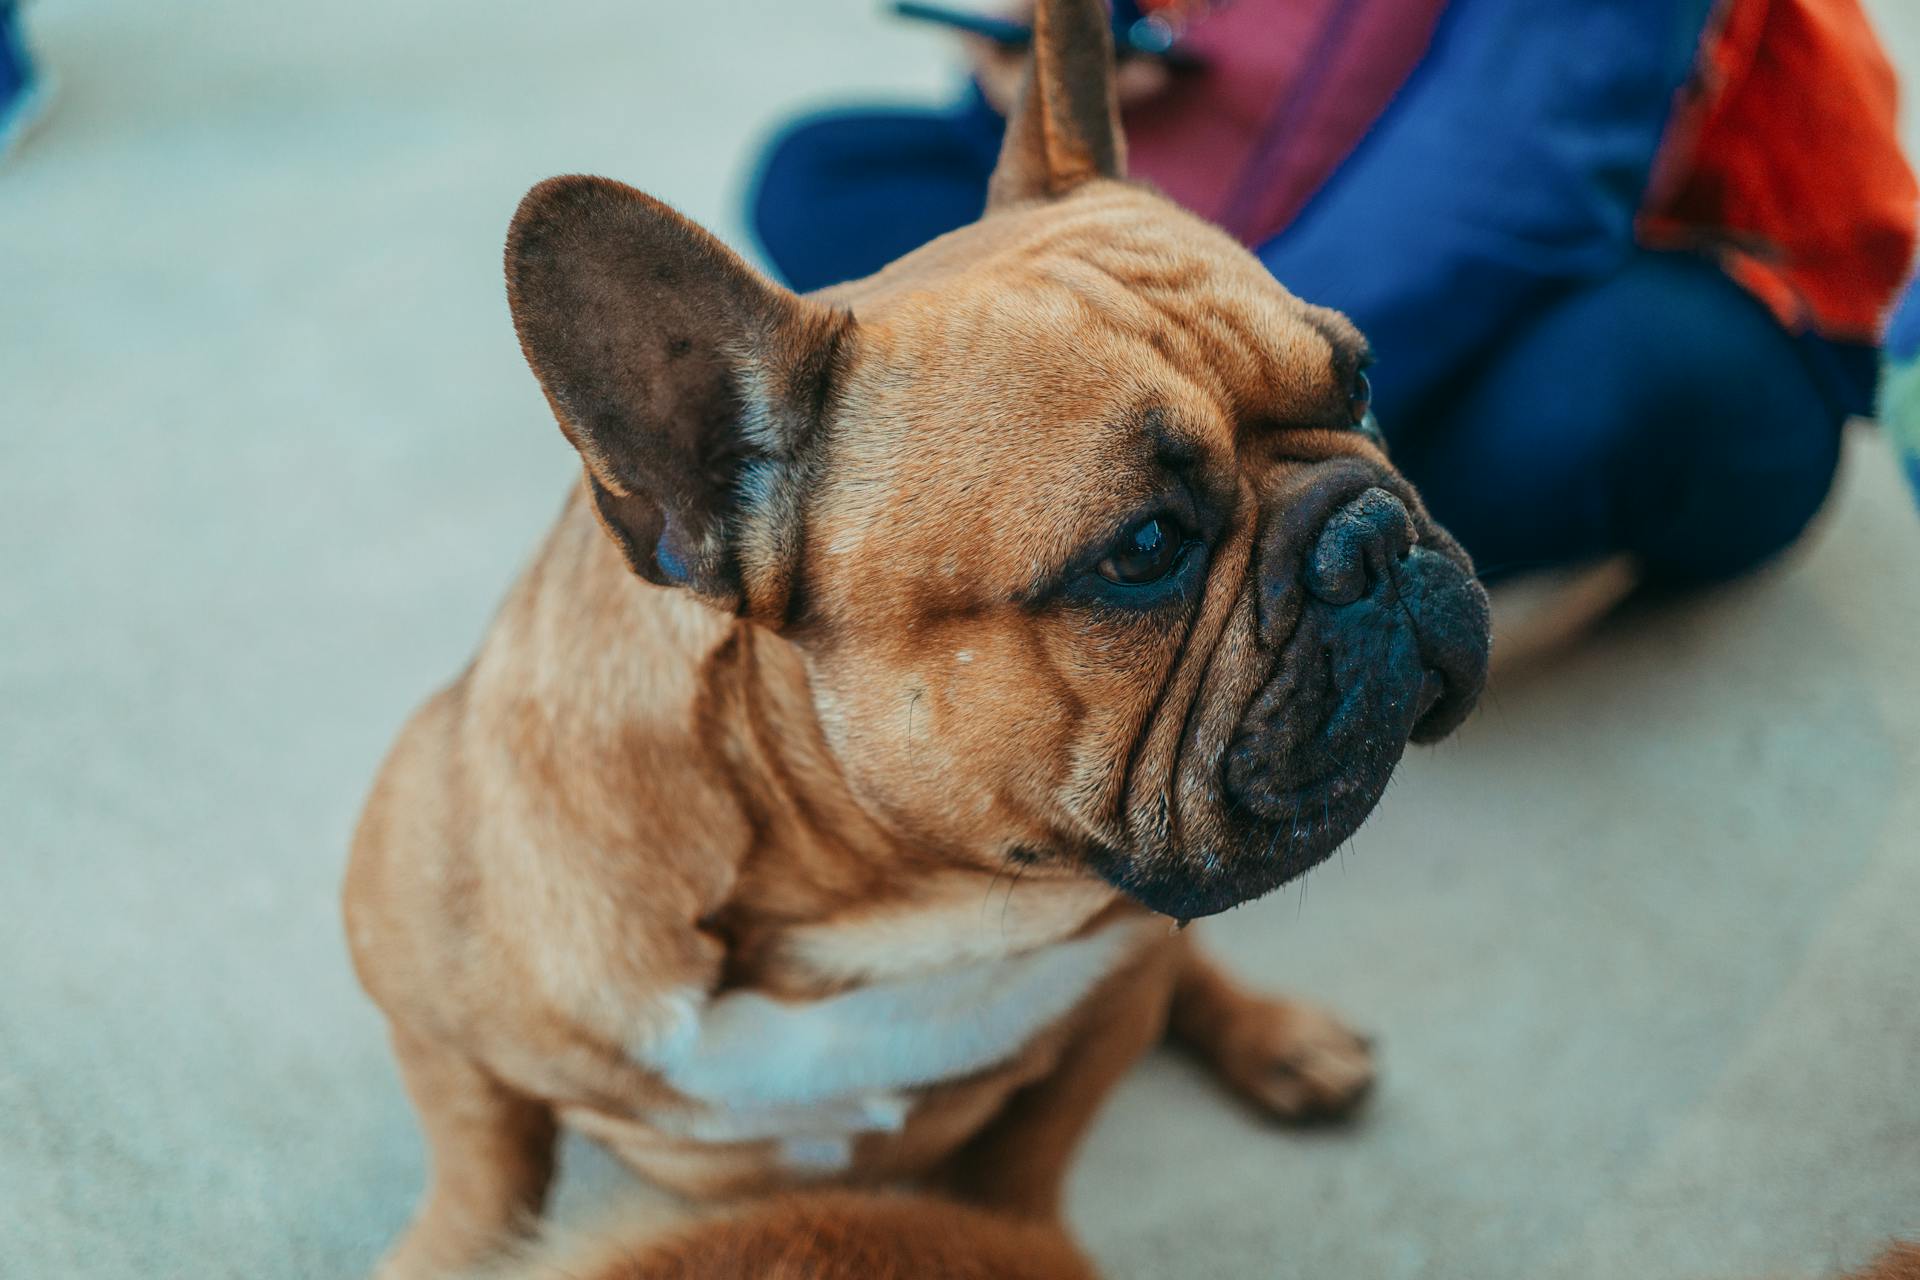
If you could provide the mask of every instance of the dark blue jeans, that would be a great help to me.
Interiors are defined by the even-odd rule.
[[[1864,409],[1872,392],[1874,352],[1793,337],[1757,302],[1704,258],[1624,249],[1613,269],[1530,294],[1492,337],[1416,387],[1398,382],[1391,353],[1375,371],[1376,398],[1397,462],[1489,576],[1574,564],[1616,552],[1634,553],[1656,585],[1681,586],[1724,580],[1760,564],[1795,540],[1831,488],[1845,416]],[[974,96],[955,111],[846,111],[817,116],[792,125],[770,148],[752,198],[752,220],[767,257],[794,287],[805,290],[860,276],[980,214],[1002,124]]]

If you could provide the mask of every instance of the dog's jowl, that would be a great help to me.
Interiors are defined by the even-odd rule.
[[[489,1259],[538,1221],[561,1123],[600,1137],[646,1177],[696,1197],[835,1182],[905,1183],[1010,1219],[1051,1220],[1073,1149],[1106,1091],[1144,1050],[1171,1032],[1249,1101],[1286,1118],[1338,1114],[1372,1079],[1365,1043],[1313,1007],[1242,990],[1170,925],[1263,895],[1331,854],[1372,809],[1407,743],[1443,736],[1468,713],[1484,679],[1489,618],[1468,562],[1383,455],[1368,409],[1366,342],[1342,316],[1294,298],[1231,238],[1124,178],[1104,20],[1094,0],[1042,4],[1035,69],[980,220],[861,280],[802,298],[769,283],[706,232],[640,192],[601,178],[558,178],[533,189],[513,219],[505,255],[513,323],[584,474],[468,669],[417,712],[386,761],[357,834],[345,899],[359,975],[383,1010],[432,1151],[432,1186],[386,1273],[440,1276]]]

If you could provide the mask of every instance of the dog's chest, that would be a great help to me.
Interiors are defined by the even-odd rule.
[[[1095,986],[1145,941],[1144,920],[1119,919],[1068,938],[1016,950],[994,945],[990,934],[957,950],[951,962],[885,976],[823,998],[790,1001],[747,989],[688,1004],[677,1032],[638,1056],[695,1106],[648,1118],[655,1128],[705,1142],[777,1140],[787,1164],[829,1170],[845,1164],[852,1139],[862,1133],[899,1131],[910,1119],[916,1091],[1006,1062],[1086,998]]]

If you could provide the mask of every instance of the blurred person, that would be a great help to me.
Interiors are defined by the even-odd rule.
[[[1575,0],[1123,0],[1115,22],[1160,21],[1200,69],[1189,72],[1135,59],[1121,81],[1132,172],[1237,235],[1293,293],[1348,313],[1374,345],[1374,400],[1396,461],[1490,577],[1597,564],[1619,588],[1679,589],[1732,578],[1768,560],[1801,534],[1832,486],[1844,420],[1873,406],[1884,317],[1913,257],[1917,191],[1895,139],[1896,80],[1856,0],[1666,0],[1628,4]],[[837,110],[798,120],[771,144],[752,195],[751,218],[768,260],[800,290],[857,277],[979,214],[1022,56],[975,41],[973,83],[950,109]]]
[[[36,65],[27,46],[18,3],[14,0],[0,0],[0,161],[4,159],[38,121],[45,108],[48,96],[48,82]]]

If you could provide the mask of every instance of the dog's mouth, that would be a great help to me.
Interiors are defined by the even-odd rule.
[[[1215,816],[1203,845],[1174,856],[1105,859],[1099,869],[1111,883],[1153,910],[1181,919],[1210,915],[1270,892],[1332,856],[1374,809],[1409,742],[1434,742],[1461,724],[1484,686],[1489,646],[1488,598],[1450,542],[1447,551],[1412,545],[1385,571],[1369,577],[1360,590],[1313,590],[1310,571],[1292,631],[1229,738],[1216,781]]]
[[[1254,872],[1281,884],[1330,856],[1373,810],[1409,741],[1433,742],[1455,728],[1472,708],[1484,683],[1488,650],[1486,596],[1454,561],[1436,552],[1417,550],[1360,601],[1337,607],[1310,601],[1272,676],[1250,706],[1228,755],[1225,784],[1230,801],[1276,835],[1274,855]]]

